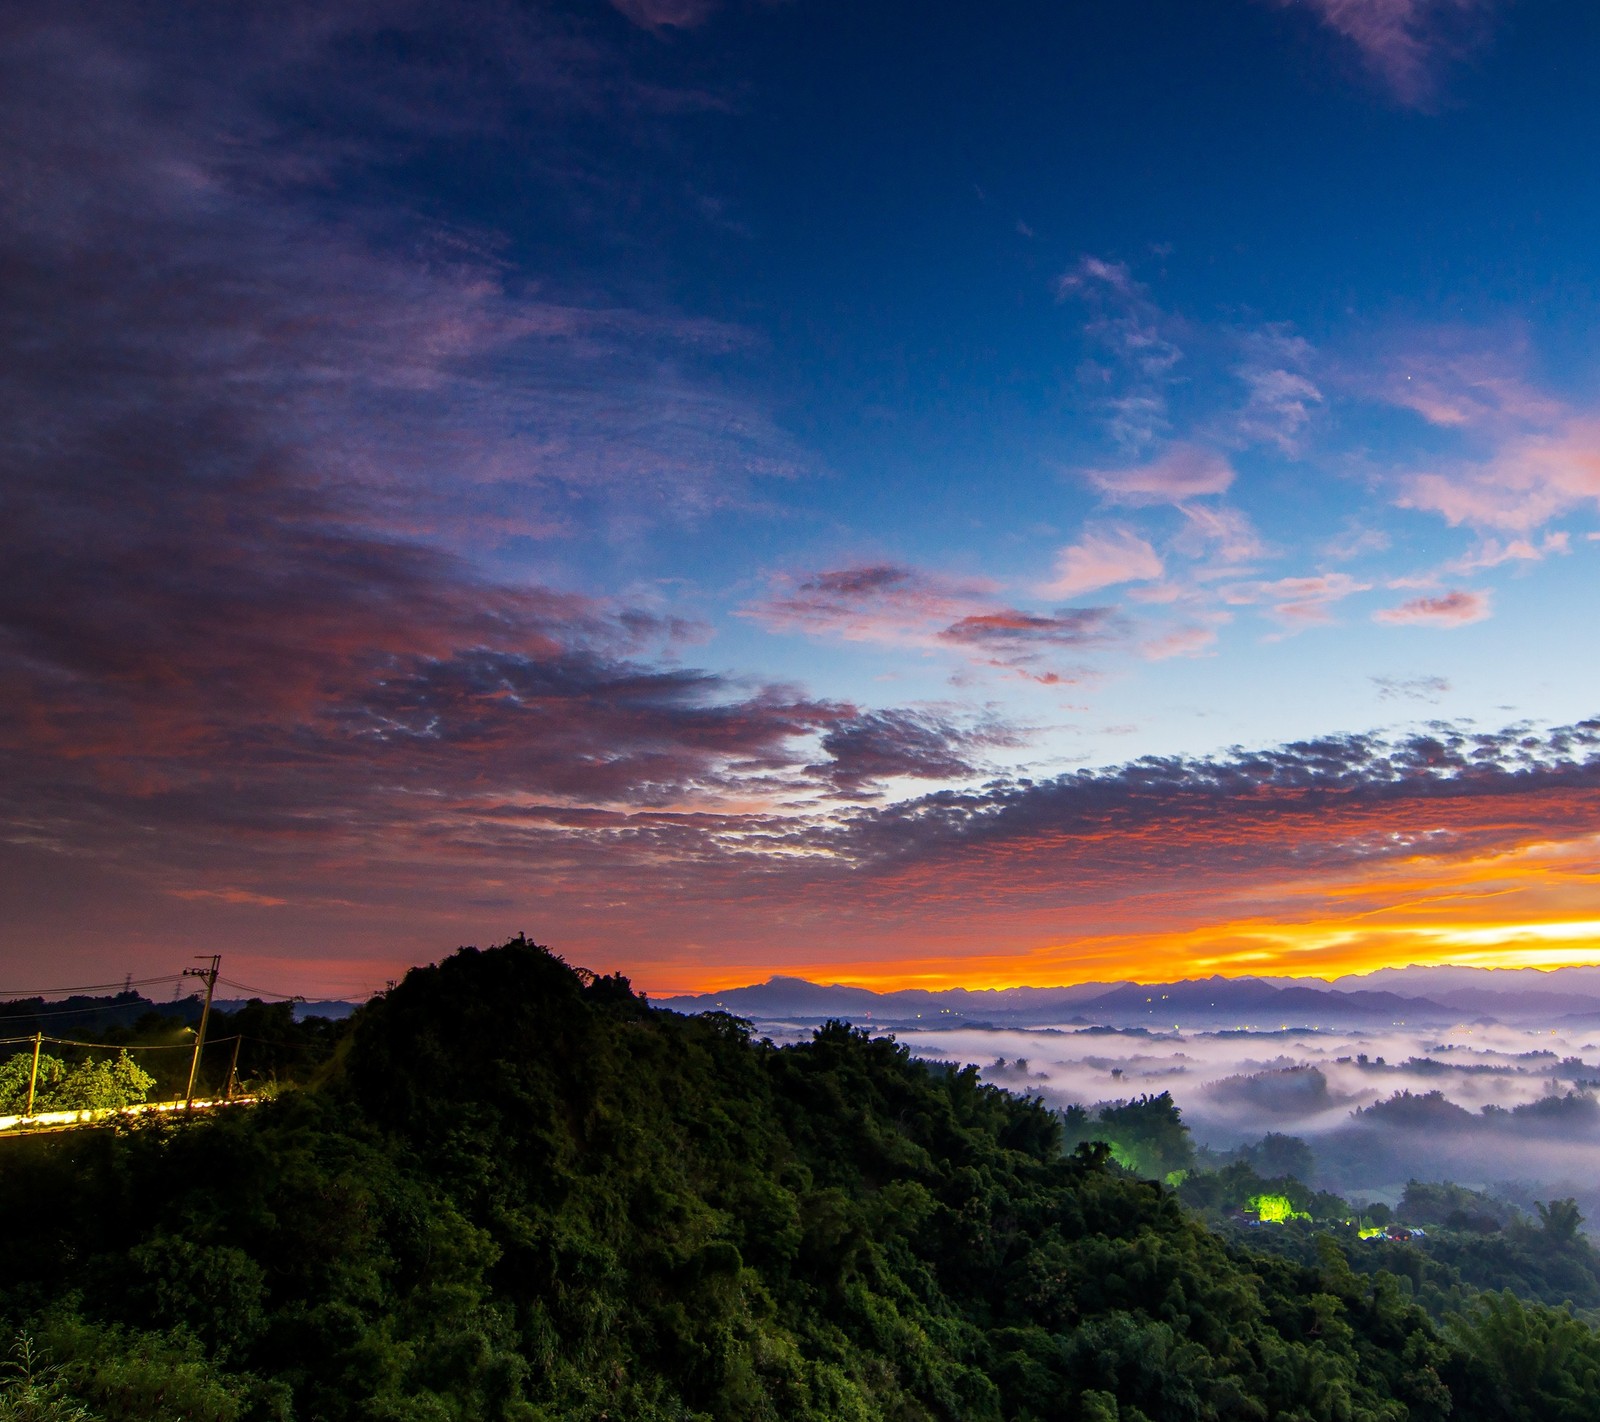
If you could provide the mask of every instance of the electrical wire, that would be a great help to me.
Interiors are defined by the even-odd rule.
[[[7,1013],[2,1010],[15,1005],[10,1003],[0,1003],[0,1021],[4,1021],[8,1017],[23,1019],[40,1019],[67,1016],[84,1016],[114,1012],[125,1012],[137,1004],[119,1003],[106,1004],[98,1007],[78,1008],[64,1008],[41,1011],[25,1011],[14,1013]],[[159,1014],[162,1007],[170,1004],[150,1002],[150,1008]],[[189,1001],[193,999],[182,999],[179,1001]]]
[[[249,986],[229,979],[219,977],[217,981],[219,985],[224,986],[264,998],[273,998],[284,1001],[305,1001],[303,995],[295,994],[287,994]]]
[[[68,986],[7,990],[0,990],[0,1000],[21,1000],[37,997],[48,997],[59,994],[88,993],[109,990],[125,990],[138,987],[161,985],[181,981],[182,974],[169,974],[163,976],[144,979],[123,978],[115,982]]]

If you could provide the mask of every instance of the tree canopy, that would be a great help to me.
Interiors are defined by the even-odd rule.
[[[42,1364],[0,1388],[0,1419],[50,1405],[104,1418],[400,1420],[721,1419],[996,1422],[1488,1422],[1534,1415],[1551,1422],[1589,1422],[1600,1341],[1583,1322],[1535,1304],[1490,1302],[1442,1327],[1414,1302],[1402,1277],[1358,1272],[1331,1239],[1305,1259],[1260,1253],[1208,1229],[1160,1182],[1137,1179],[1097,1143],[1065,1150],[1060,1119],[1040,1103],[984,1085],[975,1070],[925,1066],[895,1042],[833,1023],[801,1045],[777,1049],[725,1014],[688,1017],[652,1009],[620,978],[589,975],[521,939],[418,970],[363,1010],[316,1081],[258,1106],[192,1125],[161,1124],[0,1143],[0,1210],[20,1227],[0,1261],[0,1309]],[[1158,1122],[1166,1108],[1146,1101],[1133,1116]]]

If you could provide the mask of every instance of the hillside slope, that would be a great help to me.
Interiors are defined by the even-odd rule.
[[[9,1142],[0,1154],[0,1207],[20,1228],[0,1262],[0,1301],[61,1367],[36,1389],[109,1418],[498,1419],[959,1419],[1172,1422],[1224,1419],[1348,1422],[1585,1418],[1600,1363],[1595,1334],[1563,1315],[1514,1304],[1441,1334],[1390,1277],[1356,1278],[1334,1249],[1315,1267],[1235,1250],[1191,1220],[1166,1190],[1122,1174],[1094,1148],[1063,1156],[1057,1120],[1040,1105],[912,1060],[895,1043],[834,1026],[798,1048],[753,1043],[738,1020],[654,1012],[618,978],[595,978],[522,941],[421,969],[363,1011],[334,1070],[318,1085],[206,1125]]]

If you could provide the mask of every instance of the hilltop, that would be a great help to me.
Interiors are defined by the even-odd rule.
[[[1309,1422],[1484,1422],[1505,1418],[1586,1420],[1600,1338],[1565,1314],[1505,1299],[1441,1328],[1387,1275],[1357,1275],[1336,1246],[1304,1260],[1258,1254],[1203,1227],[1168,1189],[1120,1167],[1093,1141],[1066,1153],[1060,1119],[1040,1103],[981,1083],[975,1070],[927,1066],[891,1040],[831,1023],[802,1044],[775,1048],[730,1015],[654,1011],[623,979],[581,972],[522,939],[418,970],[361,1011],[315,1079],[262,1105],[201,1124],[5,1142],[0,1150],[0,1210],[28,1223],[0,1259],[0,1309],[54,1365],[35,1391],[106,1418],[343,1419],[782,1419],[1001,1422]]]

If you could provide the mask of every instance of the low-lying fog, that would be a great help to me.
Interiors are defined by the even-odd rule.
[[[1600,1106],[1592,1093],[1600,1084],[1600,1030],[1534,1031],[1499,1025],[1465,1025],[1446,1030],[1147,1031],[1092,1028],[903,1030],[895,1034],[914,1054],[932,1061],[977,1064],[985,1080],[1063,1108],[1170,1091],[1198,1143],[1224,1152],[1275,1131],[1304,1138],[1316,1155],[1316,1185],[1356,1198],[1394,1201],[1410,1177],[1488,1187],[1524,1203],[1558,1194],[1578,1196],[1591,1220],[1600,1219]]]

